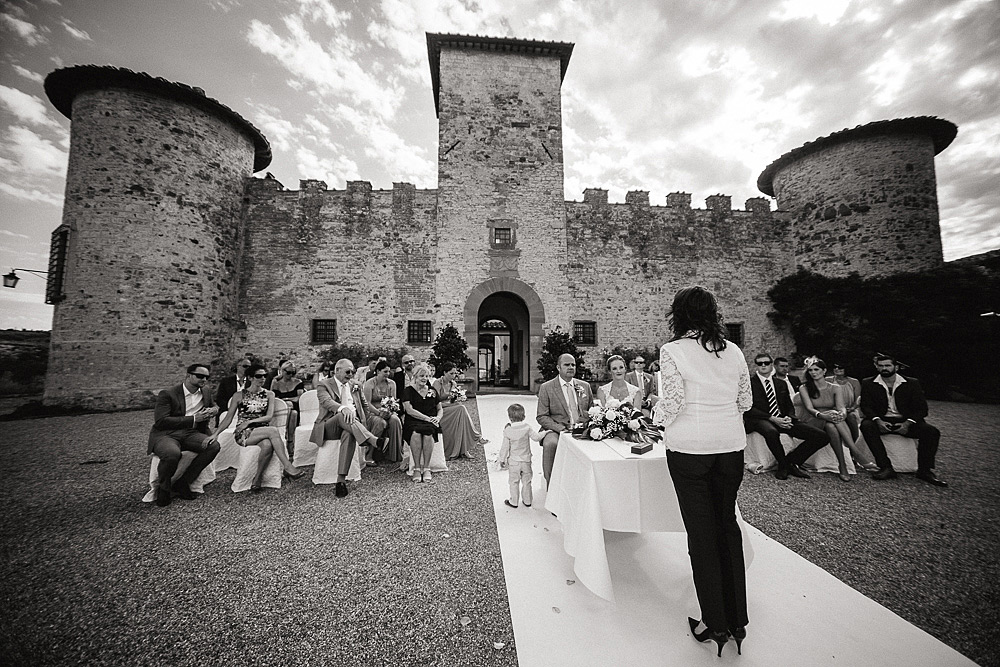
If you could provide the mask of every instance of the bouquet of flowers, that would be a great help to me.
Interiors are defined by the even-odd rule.
[[[457,384],[453,384],[452,389],[450,393],[450,402],[463,402],[467,400],[467,392],[465,388],[461,387]]]
[[[640,411],[635,409],[631,401],[621,401],[609,397],[603,406],[599,405],[590,408],[588,412],[589,420],[581,426],[573,429],[573,435],[582,439],[600,440],[617,437],[628,442],[642,443],[659,441],[661,437],[660,430],[649,421]]]
[[[388,396],[383,398],[380,404],[381,410],[387,410],[391,412],[398,412],[400,408],[400,403],[395,397]]]

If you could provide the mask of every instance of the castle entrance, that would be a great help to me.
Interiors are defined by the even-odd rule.
[[[476,344],[476,351],[472,353],[476,363],[467,375],[474,379],[476,391],[529,389],[538,371],[534,368],[542,343],[542,326],[544,322],[544,310],[540,299],[530,286],[515,278],[493,278],[474,288],[468,297],[464,314],[466,341]]]

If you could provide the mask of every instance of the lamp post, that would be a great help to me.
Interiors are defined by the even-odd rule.
[[[21,268],[12,268],[9,274],[4,274],[3,279],[3,283],[4,287],[15,288],[20,278],[15,272],[19,270],[38,275],[40,277],[43,275],[48,275],[48,272]]]

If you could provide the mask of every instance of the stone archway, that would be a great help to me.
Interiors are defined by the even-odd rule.
[[[544,306],[534,289],[518,279],[507,277],[496,277],[485,281],[471,290],[464,307],[465,340],[474,346],[479,340],[479,327],[483,315],[489,316],[496,307],[506,304],[509,310],[503,318],[510,326],[511,339],[517,347],[515,359],[517,370],[513,388],[531,388],[539,373],[535,365],[543,343]],[[477,392],[479,388],[479,373],[472,373]],[[486,309],[481,313],[485,302]]]

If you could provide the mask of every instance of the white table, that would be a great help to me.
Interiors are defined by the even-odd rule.
[[[557,516],[563,527],[565,552],[575,559],[574,570],[579,580],[601,598],[614,602],[614,593],[604,540],[603,530],[638,533],[647,532],[685,532],[672,481],[666,463],[665,447],[654,443],[652,451],[640,456],[630,453],[631,444],[617,439],[600,441],[580,440],[565,432],[560,438],[546,499],[545,508]],[[737,507],[737,514],[742,531],[745,562],[748,567],[754,555],[747,530]]]

